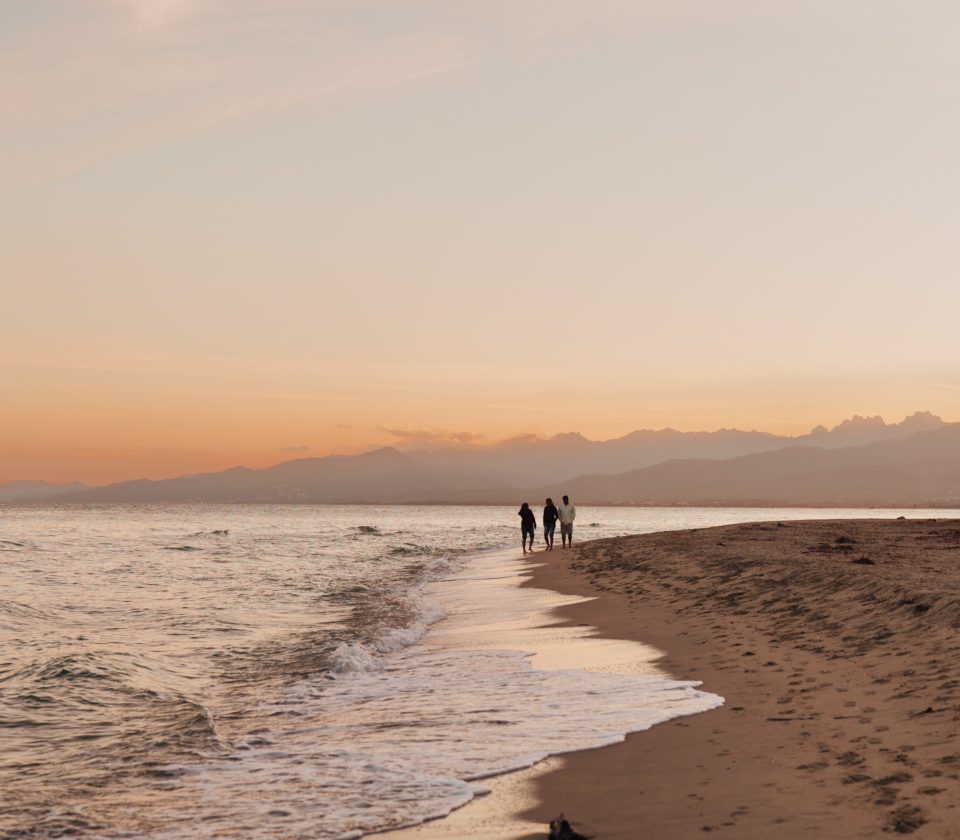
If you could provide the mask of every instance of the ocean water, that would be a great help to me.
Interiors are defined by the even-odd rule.
[[[607,744],[668,718],[708,710],[723,701],[688,682],[656,673],[634,674],[538,667],[526,651],[495,644],[431,643],[446,627],[530,610],[517,589],[518,520],[512,507],[160,506],[0,506],[0,836],[354,838],[444,815],[483,791],[483,778],[530,765],[550,754]],[[759,520],[899,515],[897,511],[581,508],[577,524],[578,539]],[[946,511],[908,511],[905,516],[946,516]]]

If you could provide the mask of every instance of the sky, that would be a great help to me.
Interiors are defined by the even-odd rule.
[[[423,440],[482,446],[521,433],[616,437],[638,428],[755,428],[792,435],[857,414],[881,414],[893,421],[922,408],[960,420],[960,360],[957,355],[960,146],[960,6],[951,2],[700,0],[3,0],[0,11],[0,479],[102,482],[194,472]]]

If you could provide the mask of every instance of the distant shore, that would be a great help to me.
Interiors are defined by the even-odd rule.
[[[748,840],[774,837],[865,838],[890,833],[942,838],[960,838],[960,522],[900,519],[749,524],[594,541],[533,559],[540,563],[528,585],[598,599],[559,610],[571,624],[592,624],[606,637],[639,639],[666,652],[660,666],[678,676],[703,680],[704,689],[726,697],[723,709],[672,721],[628,737],[625,744],[561,757],[532,782],[540,803],[522,816],[542,826],[563,810],[582,833],[600,840],[718,836]]]

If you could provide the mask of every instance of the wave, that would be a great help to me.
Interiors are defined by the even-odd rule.
[[[357,642],[347,642],[339,645],[330,656],[330,671],[335,674],[362,673],[378,670],[381,666],[380,660],[364,644]]]
[[[195,551],[202,551],[203,549],[197,546],[185,545],[181,546],[163,546],[163,550],[172,551],[188,552]]]
[[[388,550],[387,555],[394,557],[399,557],[428,556],[435,553],[436,549],[429,546],[413,543],[405,543]]]
[[[4,620],[11,619],[18,619],[22,621],[37,622],[48,620],[51,614],[48,611],[39,609],[32,605],[15,601],[0,600],[0,619]]]
[[[361,534],[370,535],[382,536],[383,534],[377,527],[368,525],[361,525],[357,527],[357,531]]]
[[[431,626],[446,617],[447,613],[441,605],[424,597],[423,590],[427,583],[449,574],[454,563],[449,558],[441,557],[422,567],[420,582],[405,591],[388,595],[382,594],[376,599],[379,604],[389,604],[390,608],[379,615],[380,621],[374,620],[374,629],[368,630],[363,640],[341,642],[329,655],[330,669],[333,674],[367,673],[381,669],[384,664],[384,655],[397,652],[416,644],[428,631]],[[404,620],[397,622],[397,616],[402,616]]]
[[[27,550],[27,544],[19,541],[9,540],[0,540],[0,552],[17,553],[23,553],[26,548]]]
[[[420,611],[418,618],[411,624],[405,627],[384,629],[371,640],[367,642],[344,642],[337,646],[330,655],[330,669],[334,674],[367,673],[381,669],[385,663],[383,655],[396,652],[416,644],[426,633],[432,625],[446,617],[446,612],[440,605],[432,602],[424,602],[419,605]]]
[[[385,656],[416,644],[433,624],[445,617],[443,608],[423,596],[423,587],[430,581],[449,573],[451,562],[445,558],[438,558],[432,562],[417,564],[415,580],[383,585],[374,583],[356,584],[324,593],[323,601],[349,611],[342,624],[320,625],[307,634],[300,634],[249,648],[224,651],[218,657],[224,675],[231,683],[246,685],[265,680],[293,683],[312,675],[340,675],[378,671],[386,664]]]
[[[164,748],[192,752],[223,748],[211,711],[205,704],[174,688],[175,675],[159,671],[145,658],[84,652],[69,654],[31,662],[4,677],[5,717],[11,712],[25,725],[42,726],[62,731],[63,737],[52,743],[59,750],[71,741],[97,741],[100,749],[119,755],[133,755]]]
[[[34,666],[33,673],[34,678],[42,684],[50,681],[67,680],[110,680],[122,675],[121,671],[97,655],[90,653],[86,654],[73,654],[54,658],[44,663]]]

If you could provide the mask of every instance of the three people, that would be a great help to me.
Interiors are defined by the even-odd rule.
[[[554,534],[558,519],[561,527],[562,547],[573,546],[573,524],[576,514],[576,507],[570,502],[569,497],[565,495],[561,505],[556,506],[551,498],[546,499],[542,517],[546,550],[554,550]],[[532,554],[536,527],[536,518],[532,510],[527,502],[523,502],[518,512],[521,519],[521,539],[524,556],[528,551]]]

